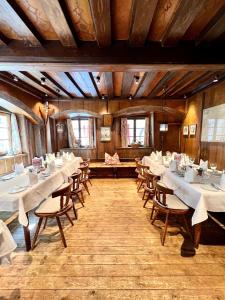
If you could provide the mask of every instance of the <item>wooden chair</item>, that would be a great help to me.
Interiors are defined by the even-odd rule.
[[[72,187],[71,196],[70,196],[74,204],[73,207],[74,212],[75,216],[76,220],[77,219],[77,215],[75,207],[75,204],[76,196],[83,207],[84,207],[84,199],[83,194],[82,187],[80,187],[80,181],[81,173],[80,169],[78,173],[75,173],[70,176],[72,180]]]
[[[145,175],[146,181],[143,185],[144,189],[144,193],[142,199],[142,200],[146,200],[145,201],[143,207],[145,208],[146,205],[149,200],[153,201],[153,197],[155,196],[155,190],[154,181],[158,181],[160,178],[160,177],[150,172],[149,170],[145,169]],[[145,198],[147,194],[147,198],[145,199]]]
[[[139,192],[142,186],[146,181],[145,172],[144,173],[145,168],[147,170],[149,170],[149,166],[147,166],[143,165],[140,161],[137,165],[138,171],[138,179],[137,184],[138,182],[137,191],[138,192]]]
[[[187,231],[189,234],[189,230],[187,222],[185,216],[189,211],[189,207],[184,203],[176,196],[174,195],[173,190],[165,186],[161,183],[155,181],[154,183],[156,196],[153,200],[153,206],[151,216],[151,220],[152,218],[155,210],[155,214],[153,220],[152,219],[152,224],[154,224],[158,214],[162,213],[166,215],[165,226],[163,234],[161,240],[162,245],[164,245],[166,235],[167,231],[169,217],[170,215],[174,215],[181,216],[182,218]]]
[[[65,215],[66,215],[72,226],[73,226],[73,222],[70,217],[68,213],[69,210],[73,208],[73,201],[70,199],[71,193],[72,182],[70,182],[65,186],[64,184],[63,187],[52,193],[52,195],[43,202],[39,206],[34,213],[38,218],[39,216],[39,221],[37,227],[34,237],[32,247],[34,250],[37,239],[42,223],[43,219],[46,218],[46,223],[48,218],[56,218],[57,223],[59,228],[59,230],[64,247],[67,247],[66,241],[64,235],[62,227],[60,220],[60,216]]]
[[[137,174],[136,184],[138,182],[138,178],[139,172],[138,164],[141,163],[141,158],[139,157],[137,157],[133,160],[135,160],[136,167],[135,171]]]
[[[91,175],[91,170],[89,169],[90,163],[90,158],[86,158],[88,159],[84,159],[82,163],[80,164],[81,166],[88,165],[88,172],[87,170],[88,177],[88,181],[90,184],[91,186],[92,184],[90,179]]]
[[[80,183],[83,184],[84,187],[88,194],[90,195],[89,188],[88,190],[87,182],[89,181],[89,177],[88,172],[89,168],[88,164],[82,164],[79,169],[81,170]]]

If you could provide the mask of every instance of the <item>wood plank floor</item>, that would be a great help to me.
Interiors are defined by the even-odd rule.
[[[0,267],[0,299],[98,299],[208,299],[225,299],[225,252],[223,246],[207,246],[201,245],[194,257],[185,258],[180,256],[180,250],[183,240],[178,228],[170,227],[165,246],[161,247],[159,227],[162,223],[158,220],[155,227],[150,224],[150,206],[146,209],[142,208],[141,194],[137,195],[135,181],[131,179],[96,179],[92,181],[93,186],[90,188],[91,196],[86,195],[85,207],[78,210],[79,218],[72,227],[65,218],[63,221],[68,247],[63,248],[55,222],[50,221],[47,228],[41,232],[40,239],[35,250],[26,254],[24,250],[24,245],[21,227],[15,221],[10,227],[19,246],[13,258],[13,265]],[[31,228],[37,220],[32,218]]]

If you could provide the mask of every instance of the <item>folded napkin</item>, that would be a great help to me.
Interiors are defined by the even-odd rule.
[[[167,167],[169,167],[169,165],[171,161],[171,157],[169,156],[163,156],[162,159],[163,165]]]
[[[14,169],[15,167],[15,173],[18,175],[23,173],[24,171],[24,167],[23,163],[19,163],[18,165],[16,162]]]
[[[75,157],[74,153],[72,151],[69,155],[69,160],[73,160]]]
[[[170,151],[166,151],[166,155],[167,157],[171,157],[172,155]]]
[[[171,160],[169,164],[169,167],[170,171],[174,172],[175,171],[177,170],[177,161],[175,160]]]
[[[156,151],[156,155],[159,160],[162,158],[162,151]]]
[[[150,159],[154,161],[156,161],[158,158],[155,152],[152,152],[150,156]]]
[[[193,168],[189,167],[188,166],[184,175],[184,180],[187,182],[194,182],[195,180],[196,172]]]
[[[51,161],[48,165],[49,172],[52,173],[55,171],[55,161]]]
[[[176,154],[177,156],[177,152],[173,152],[172,154],[172,158],[174,161]]]
[[[200,159],[200,165],[199,163],[200,168],[202,168],[205,172],[208,168],[208,160],[204,161],[205,160]]]
[[[223,173],[220,179],[220,187],[223,189],[225,189],[225,173]]]
[[[35,173],[31,171],[33,170],[30,170],[28,174],[29,178],[30,185],[34,185],[34,184],[38,183],[38,175]]]

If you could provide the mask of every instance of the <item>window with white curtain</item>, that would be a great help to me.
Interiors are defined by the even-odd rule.
[[[72,125],[75,138],[80,147],[93,147],[94,140],[94,136],[93,119],[87,118],[80,118],[76,119],[73,119],[72,121]]]
[[[129,118],[127,119],[128,133],[128,145],[130,145],[135,142],[139,142],[142,145],[144,145],[145,127],[145,118]]]
[[[5,113],[0,112],[0,152],[3,153],[7,153],[10,151],[11,147],[11,130],[10,115]]]

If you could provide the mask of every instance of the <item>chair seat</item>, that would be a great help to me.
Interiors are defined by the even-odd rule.
[[[167,194],[166,197],[167,208],[171,209],[180,210],[189,210],[189,207],[176,196],[175,195],[171,195]]]
[[[47,214],[56,213],[61,210],[60,207],[60,196],[58,197],[53,198],[51,197],[47,198],[44,202],[43,201],[35,211],[36,214]],[[72,201],[70,200],[68,204],[68,207],[72,205]]]

